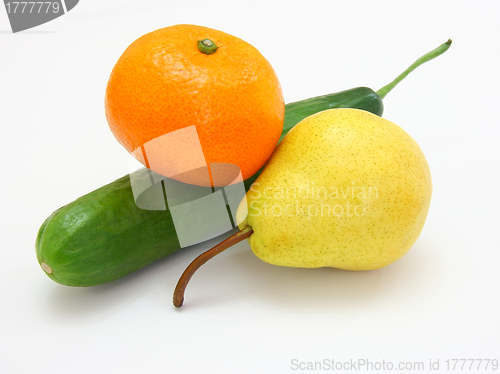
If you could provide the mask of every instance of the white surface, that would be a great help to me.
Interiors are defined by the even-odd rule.
[[[495,1],[399,1],[264,1],[228,2],[83,0],[65,16],[31,30],[12,35],[5,12],[0,9],[0,114],[2,149],[0,246],[2,253],[0,327],[0,373],[294,373],[292,362],[366,359],[375,362],[423,362],[427,371],[431,360],[440,360],[440,370],[446,369],[445,359],[500,359],[499,287],[500,283],[499,206],[499,51],[500,29],[498,25],[499,3]],[[258,261],[245,241],[210,261],[196,274],[188,288],[185,307],[177,311],[170,302],[176,281],[190,261],[216,241],[191,247],[112,284],[83,289],[65,287],[52,282],[41,270],[35,258],[34,241],[39,225],[56,208],[127,173],[127,156],[107,127],[103,107],[104,89],[111,69],[121,53],[135,39],[148,31],[179,23],[203,24],[236,35],[256,46],[271,61],[281,81],[287,102],[358,86],[380,89],[422,54],[451,38],[454,43],[447,53],[417,70],[386,97],[384,117],[403,127],[421,146],[431,167],[434,189],[430,213],[420,239],[404,258],[381,270],[357,273],[327,269],[294,269],[277,267]]]

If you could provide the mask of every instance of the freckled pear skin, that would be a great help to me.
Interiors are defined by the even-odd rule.
[[[248,239],[253,252],[265,262],[281,266],[314,268],[319,267],[331,267],[348,270],[368,270],[381,268],[401,258],[414,244],[421,232],[428,213],[432,192],[431,176],[427,162],[419,146],[403,129],[387,120],[365,111],[354,109],[331,109],[309,116],[293,128],[277,147],[266,167],[240,205],[237,216],[240,228],[250,225],[254,232]]]

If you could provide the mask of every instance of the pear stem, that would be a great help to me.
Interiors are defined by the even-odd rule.
[[[183,305],[185,289],[186,289],[188,283],[193,275],[198,269],[200,267],[209,260],[218,254],[237,243],[249,237],[253,234],[253,229],[249,226],[247,226],[228,238],[207,251],[203,253],[193,260],[183,273],[180,278],[175,289],[173,297],[173,303],[175,307],[179,308]]]
[[[431,60],[447,51],[451,45],[452,41],[450,38],[449,40],[441,45],[435,49],[429,52],[418,59],[408,68],[402,73],[394,80],[392,82],[378,90],[377,93],[380,97],[382,99],[400,82],[410,73],[418,67],[424,63]]]

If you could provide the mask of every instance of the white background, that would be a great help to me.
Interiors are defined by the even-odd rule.
[[[425,362],[440,360],[440,370],[446,369],[446,359],[500,359],[500,313],[499,125],[500,7],[497,1],[244,1],[112,1],[82,0],[69,14],[31,30],[12,35],[5,10],[0,9],[0,97],[1,151],[0,373],[294,373],[292,361],[344,361],[364,359],[374,362]],[[103,102],[105,86],[114,62],[133,40],[152,30],[179,23],[204,25],[233,34],[255,45],[274,66],[288,102],[359,86],[379,89],[424,53],[453,38],[449,52],[419,68],[386,97],[384,117],[404,128],[421,146],[431,167],[434,189],[429,218],[418,241],[405,257],[383,269],[367,272],[350,272],[331,269],[296,269],[276,267],[256,259],[245,241],[210,261],[193,278],[187,290],[185,307],[176,311],[170,300],[179,276],[192,259],[217,241],[190,247],[118,281],[92,288],[72,288],[59,285],[47,278],[36,261],[34,242],[39,225],[53,210],[127,173],[127,154],[108,131]]]

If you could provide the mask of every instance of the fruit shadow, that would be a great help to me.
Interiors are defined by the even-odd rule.
[[[302,313],[319,312],[330,313],[337,310],[345,311],[350,307],[357,310],[364,305],[369,304],[378,292],[380,285],[380,271],[362,272],[353,272],[330,268],[293,268],[277,266],[265,263],[256,257],[248,247],[242,250],[226,259],[212,269],[211,274],[206,278],[211,278],[214,285],[214,290],[206,290],[204,294],[193,296],[193,302],[199,307],[206,307],[211,304],[222,304],[253,300],[265,305],[265,307],[288,313]],[[213,277],[224,277],[231,280],[231,285],[224,285]],[[186,303],[192,301],[187,298]]]
[[[211,264],[207,263],[203,274],[199,280],[194,276],[186,292],[186,309],[202,308],[217,311],[221,305],[233,306],[237,303],[247,304],[256,302],[264,305],[266,309],[270,309],[288,314],[326,314],[351,316],[357,314],[367,314],[374,309],[397,308],[401,303],[417,305],[427,298],[432,297],[432,290],[444,281],[439,270],[440,264],[432,260],[430,243],[419,242],[401,259],[381,269],[366,271],[350,271],[331,268],[293,268],[277,266],[265,263],[256,257],[252,252],[247,242],[239,243],[235,252]]]
[[[311,269],[307,268],[284,268],[271,272],[270,265],[265,265],[261,271],[260,281],[257,287],[260,301],[266,305],[278,310],[295,313],[347,313],[351,314],[365,310],[374,300],[380,289],[381,274],[379,270],[367,272],[356,272],[330,268]]]
[[[188,264],[198,255],[234,233],[232,231],[209,241],[183,249],[127,276],[107,284],[87,288],[70,287],[54,284],[50,292],[39,295],[39,311],[44,319],[56,325],[77,323],[83,325],[111,317],[143,298],[153,306],[152,314],[158,311],[186,313],[197,312],[220,313],[221,308],[229,307],[233,310],[253,308],[275,311],[286,314],[325,314],[350,316],[369,313],[376,308],[396,308],[403,303],[417,304],[434,295],[445,280],[442,261],[437,260],[432,243],[419,241],[402,259],[382,269],[358,272],[327,268],[310,269],[281,267],[265,263],[255,256],[246,241],[239,243],[203,265],[193,277],[187,288],[184,306],[180,310],[172,306],[172,294],[178,279]]]
[[[198,255],[228,237],[235,232],[231,231],[208,241],[182,249],[124,277],[106,284],[89,287],[71,287],[53,283],[51,289],[46,293],[39,295],[38,305],[42,318],[57,325],[65,322],[69,324],[76,322],[80,324],[90,323],[107,318],[121,311],[141,299],[148,299],[147,302],[156,303],[162,311],[175,309],[172,303],[172,297],[175,286],[180,276],[188,264]]]

